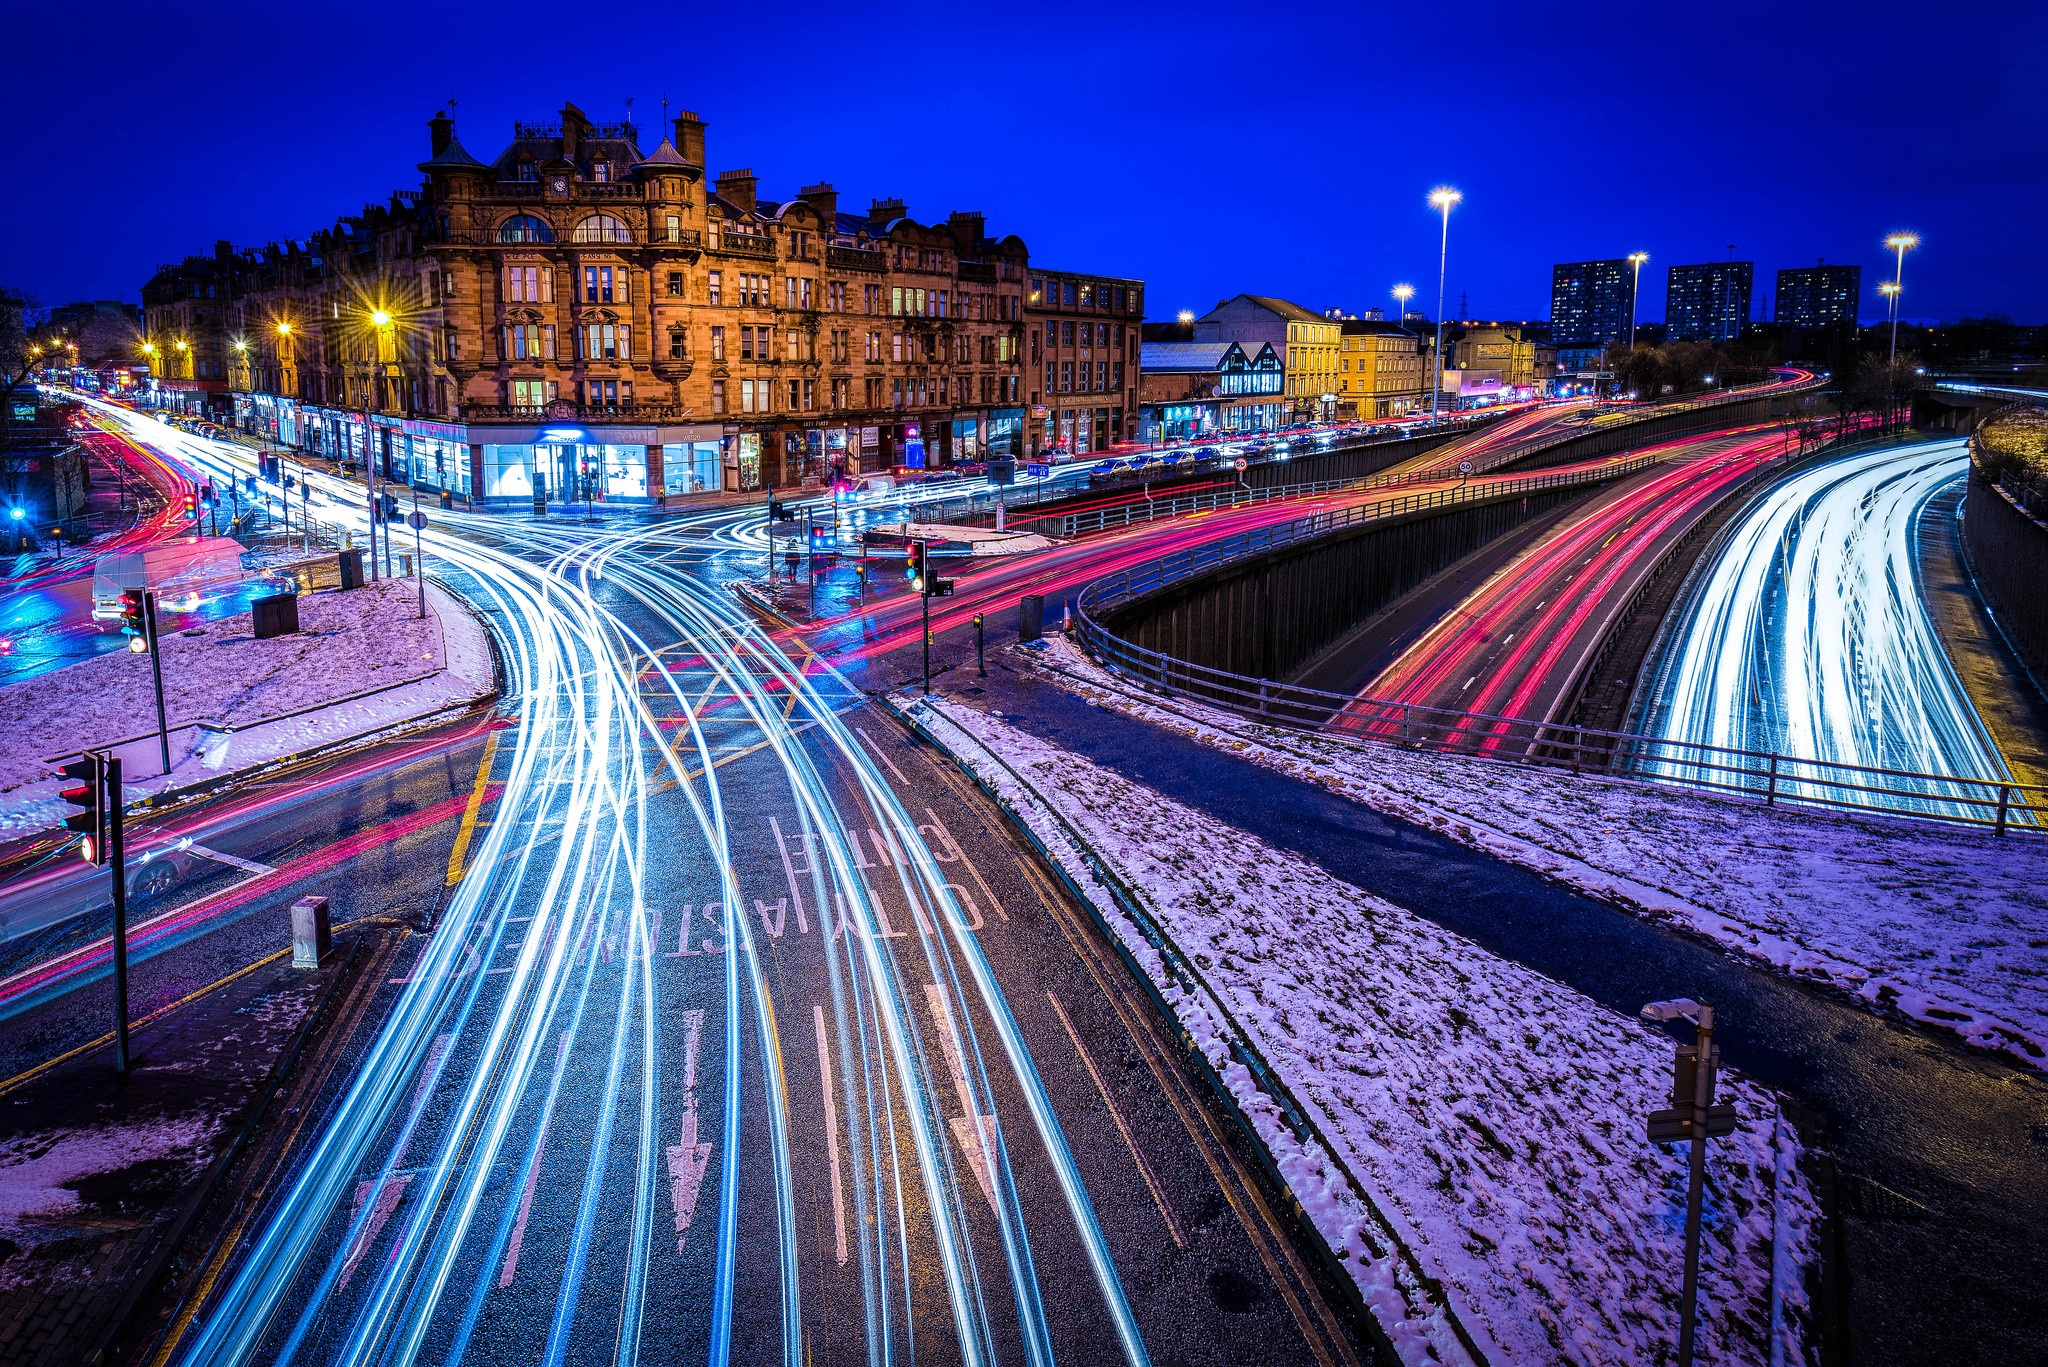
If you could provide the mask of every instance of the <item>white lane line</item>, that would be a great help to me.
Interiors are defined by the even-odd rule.
[[[409,1172],[404,1175],[393,1174],[388,1181],[382,1178],[360,1180],[356,1185],[351,1224],[367,1200],[375,1202],[369,1218],[359,1233],[344,1263],[337,1289],[345,1289],[357,1268],[398,1206],[413,1175]],[[417,1116],[423,1107],[429,1086],[439,1062],[452,1040],[453,1034],[442,1034],[436,1037],[419,1075],[410,1106],[411,1113]],[[399,1164],[403,1162],[406,1154],[402,1151],[394,1157]]]
[[[248,860],[194,844],[183,847],[187,853],[238,868],[255,875],[267,875],[277,872],[275,867],[265,864]]]
[[[829,1049],[822,1004],[814,1003],[814,1021],[818,1051],[822,1098],[824,1106],[830,1170],[835,1230],[835,1253],[840,1267],[847,1265],[848,1256],[837,1118],[831,1083]]]
[[[1093,1060],[1064,1009],[1049,989],[1046,994],[1111,1115],[1177,1245],[1183,1248],[1187,1246],[1183,1232],[1168,1204],[1152,1170],[1136,1143],[1133,1134],[1109,1092]]]
[[[505,1257],[498,1279],[500,1288],[511,1285],[523,1242],[523,1237],[536,1190],[555,1098],[559,1090],[559,1082],[566,1065],[571,1041],[570,1033],[565,1030],[560,1037],[554,1082],[547,1095],[547,1103],[539,1120],[539,1134]]]
[[[908,780],[882,749],[863,728],[855,727],[855,731],[866,743],[895,776],[899,782],[907,783]]]
[[[949,1124],[992,1210],[997,1210],[993,1179],[993,1138],[994,1117],[976,1114],[965,1068],[963,1054],[950,1004],[944,989],[936,983],[927,983],[926,990],[928,1005],[935,1022],[943,1053],[959,1097],[963,1114],[949,1119]]]
[[[686,1059],[683,1113],[678,1144],[667,1148],[666,1154],[671,1181],[679,1254],[683,1252],[713,1145],[697,1139],[697,1114],[694,1093],[699,1046],[705,1011],[698,1009],[686,1012]]]

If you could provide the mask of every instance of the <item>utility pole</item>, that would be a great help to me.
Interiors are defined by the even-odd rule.
[[[125,1080],[130,1064],[128,1025],[126,888],[124,843],[122,760],[115,754],[103,759],[105,808],[109,834],[107,851],[111,868],[112,932],[115,997],[115,1073]]]

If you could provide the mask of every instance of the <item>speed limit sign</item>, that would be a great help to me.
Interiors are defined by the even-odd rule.
[[[1242,471],[1248,469],[1248,462],[1245,458],[1239,457],[1234,460],[1233,465],[1236,470]]]
[[[1461,474],[1468,474],[1472,473],[1474,468],[1473,463],[1469,460],[1465,460],[1460,462],[1457,468]]]

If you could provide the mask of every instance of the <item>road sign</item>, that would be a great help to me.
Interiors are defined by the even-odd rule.
[[[407,525],[417,530],[423,529],[429,524],[425,513],[416,510],[407,514],[405,520]]]
[[[1237,470],[1242,471],[1248,469],[1248,460],[1240,456],[1233,461],[1233,467]]]
[[[1651,1112],[1647,1120],[1647,1138],[1654,1142],[1681,1142],[1693,1139],[1691,1105]],[[1707,1108],[1706,1137],[1718,1137],[1733,1133],[1736,1128],[1736,1111],[1732,1105],[1720,1104]]]
[[[1472,473],[1474,468],[1473,463],[1469,460],[1464,460],[1459,463],[1458,470],[1461,474],[1468,474]]]

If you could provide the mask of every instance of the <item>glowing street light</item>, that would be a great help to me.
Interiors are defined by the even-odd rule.
[[[1462,194],[1453,187],[1443,186],[1433,190],[1429,197],[1429,204],[1441,212],[1443,222],[1440,252],[1439,293],[1435,350],[1435,380],[1432,393],[1431,418],[1432,424],[1437,420],[1440,406],[1441,390],[1444,295],[1447,263],[1448,220],[1451,209],[1462,200]]]
[[[1898,319],[1898,295],[1902,290],[1903,258],[1906,251],[1919,245],[1918,236],[1910,233],[1896,233],[1887,238],[1885,245],[1895,251],[1897,260],[1894,281],[1880,288],[1891,298],[1891,331],[1889,363],[1895,366]]]
[[[277,333],[281,336],[289,336],[292,332],[292,327],[290,323],[281,321],[276,326]]]
[[[1641,265],[1649,258],[1647,252],[1637,252],[1629,255],[1628,259],[1634,267],[1631,296],[1631,324],[1628,342],[1631,351],[1635,345],[1637,338],[1637,303],[1639,291]]]
[[[1415,293],[1414,286],[1404,283],[1392,287],[1391,296],[1396,299],[1398,315],[1396,321],[1400,321],[1406,315],[1408,303]]]

